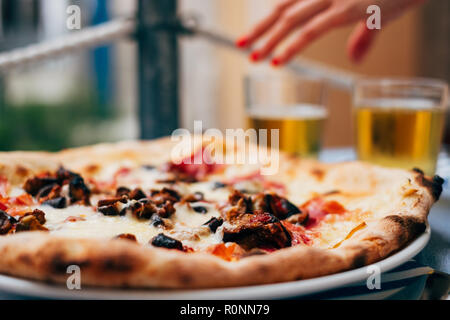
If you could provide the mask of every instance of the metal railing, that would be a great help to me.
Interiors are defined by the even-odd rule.
[[[16,68],[32,64],[45,59],[50,59],[78,51],[96,47],[108,43],[131,37],[138,41],[139,61],[139,115],[141,130],[141,138],[148,139],[169,134],[178,127],[178,48],[176,37],[180,35],[201,37],[217,45],[227,47],[243,54],[247,54],[250,49],[244,50],[236,48],[232,39],[218,32],[204,29],[199,25],[198,20],[191,16],[180,17],[176,15],[176,0],[139,0],[138,13],[136,18],[132,17],[119,18],[102,24],[71,33],[63,37],[16,49],[0,54],[0,73],[4,73]],[[295,73],[316,76],[322,78],[332,86],[345,90],[351,90],[355,79],[357,75],[305,59],[299,59],[284,66],[287,70]]]

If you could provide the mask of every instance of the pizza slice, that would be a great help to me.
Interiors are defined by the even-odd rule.
[[[261,175],[260,164],[225,164],[212,161],[188,162],[205,149],[204,143],[186,147],[183,160],[175,162],[171,154],[176,143],[167,138],[148,142],[128,142],[67,150],[57,153],[2,153],[0,160],[0,272],[45,281],[66,282],[68,266],[79,265],[84,285],[165,288],[196,288],[250,285],[310,278],[364,266],[384,258],[404,247],[425,230],[427,213],[442,191],[442,179],[425,177],[420,170],[409,171],[389,169],[358,162],[324,164],[281,153],[279,171],[273,175]],[[215,145],[227,154],[253,153],[260,151],[258,146],[228,146],[221,141]]]

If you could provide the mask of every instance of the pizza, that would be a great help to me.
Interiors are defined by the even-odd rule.
[[[410,170],[390,169],[361,162],[351,162],[328,164],[279,153],[277,173],[263,175],[261,170],[267,163],[253,162],[219,163],[210,151],[208,161],[190,161],[199,155],[202,160],[213,145],[218,154],[237,156],[261,152],[263,148],[255,145],[230,144],[225,141],[202,136],[195,144],[164,138],[151,141],[131,141],[69,149],[54,153],[40,152],[0,152],[0,273],[48,282],[66,283],[68,266],[80,266],[82,285],[114,287],[165,288],[204,288],[255,285],[304,279],[326,275],[364,266],[378,261],[403,248],[426,229],[428,212],[441,193],[443,180],[439,177],[428,177],[419,169]],[[183,143],[178,159],[174,159],[173,150],[180,147]]]

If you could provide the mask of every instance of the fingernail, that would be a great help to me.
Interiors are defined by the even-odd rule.
[[[250,60],[254,62],[258,61],[259,57],[260,57],[260,53],[256,51],[255,51],[251,53],[250,56]]]
[[[242,37],[238,39],[235,43],[236,46],[241,48],[246,46],[248,43],[248,39],[246,37]]]
[[[279,66],[281,63],[281,59],[277,58],[273,58],[271,61],[272,66]]]

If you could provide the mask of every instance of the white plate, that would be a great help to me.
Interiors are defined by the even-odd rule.
[[[30,297],[69,299],[187,299],[191,300],[206,299],[274,299],[286,298],[312,294],[356,283],[368,278],[367,266],[353,270],[317,278],[275,284],[217,289],[187,290],[146,290],[83,288],[79,290],[70,290],[63,286],[54,285],[0,275],[0,291],[11,294]],[[425,232],[404,249],[376,264],[382,272],[388,271],[402,264],[417,255],[426,245],[430,238],[430,230],[428,227]]]

